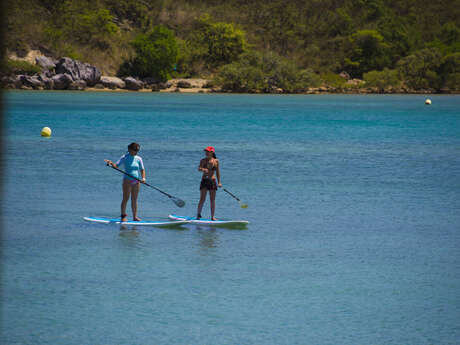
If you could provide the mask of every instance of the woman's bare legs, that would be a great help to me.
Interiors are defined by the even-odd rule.
[[[133,216],[133,220],[136,221],[140,221],[141,219],[137,217],[137,200],[140,188],[140,184],[138,182],[137,184],[131,185],[131,205]]]
[[[214,217],[215,213],[215,206],[216,190],[211,190],[209,191],[210,195],[210,200],[211,216],[211,220],[218,220]]]
[[[200,198],[197,210],[197,218],[199,218],[201,217],[201,213],[203,205],[206,199],[207,189],[203,188],[204,189],[200,189]]]
[[[121,213],[122,217],[121,221],[127,221],[126,214],[126,209],[127,203],[130,197],[131,191],[131,186],[128,180],[124,179],[123,182],[122,188],[123,192],[123,198],[121,204]]]

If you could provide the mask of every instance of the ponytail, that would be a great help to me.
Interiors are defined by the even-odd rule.
[[[216,159],[217,159],[216,155],[213,151],[213,158]]]

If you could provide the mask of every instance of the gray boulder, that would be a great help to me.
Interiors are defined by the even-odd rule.
[[[58,89],[59,90],[63,89],[67,89],[70,84],[73,80],[71,76],[68,74],[57,74],[51,78],[53,82],[54,86],[54,89]]]
[[[131,90],[138,90],[143,88],[143,82],[132,77],[125,77],[124,80],[126,84],[126,89]]]
[[[43,71],[48,71],[53,70],[56,66],[53,60],[53,59],[50,58],[45,56],[39,56],[35,58],[35,60],[37,65],[40,66]]]
[[[20,88],[22,84],[20,77],[22,76],[5,76],[1,78],[1,87],[9,89]]]
[[[350,74],[345,71],[343,71],[338,75],[341,77],[347,80],[350,80],[351,78]]]
[[[192,88],[192,84],[191,83],[187,81],[182,80],[178,82],[177,85],[178,88]]]
[[[83,80],[78,80],[71,82],[68,87],[69,90],[80,90],[80,91],[85,89],[87,85],[85,81]]]
[[[159,89],[159,90],[171,88],[173,85],[172,83],[168,81],[169,82],[161,82],[157,84],[153,84],[152,87],[152,88]]]
[[[153,91],[158,91],[162,90],[167,89],[172,86],[172,83],[168,82],[166,83],[162,82],[158,82],[160,83],[157,83],[150,85],[150,87],[152,90]]]
[[[115,77],[102,76],[100,80],[100,82],[104,87],[112,89],[121,88],[125,88],[126,84],[125,83],[122,79]]]
[[[149,86],[154,85],[159,83],[159,80],[155,78],[151,77],[147,77],[147,78],[142,79],[142,83],[143,82],[145,86]]]
[[[38,76],[34,76],[22,75],[20,76],[20,80],[23,86],[24,85],[30,87],[34,89],[39,89],[44,87],[44,83],[40,80],[39,80]]]
[[[79,61],[71,59],[67,57],[63,57],[57,62],[56,67],[56,73],[61,74],[67,74],[71,76],[74,81],[79,80],[84,80],[88,86],[92,86],[99,82],[102,74],[98,68],[87,63],[83,63]]]
[[[47,77],[50,78],[56,74],[54,71],[55,70],[50,70],[48,71],[43,71],[42,74],[43,74]]]
[[[41,73],[38,77],[39,80],[43,82],[45,89],[46,89],[50,90],[54,88],[54,83],[51,77],[50,77],[45,73]]]

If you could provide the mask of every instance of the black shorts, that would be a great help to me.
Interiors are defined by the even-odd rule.
[[[204,189],[211,190],[217,190],[217,184],[215,179],[207,178],[203,178],[201,181],[200,186],[200,190]]]

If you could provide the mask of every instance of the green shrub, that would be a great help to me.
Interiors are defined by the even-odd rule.
[[[174,70],[178,53],[177,43],[173,32],[162,26],[158,26],[146,34],[139,34],[132,43],[136,53],[135,57],[121,67],[119,74],[124,75],[130,74],[141,78],[146,77],[152,77],[156,78],[160,81],[166,81]]]
[[[383,89],[391,86],[394,87],[398,86],[400,84],[399,75],[397,70],[391,70],[387,68],[381,71],[372,71],[365,73],[363,77],[366,85],[379,88],[379,89]]]
[[[252,92],[265,89],[266,85],[263,73],[261,69],[255,66],[252,66],[235,62],[224,66],[220,69],[216,80],[217,84],[221,86],[224,90],[230,90],[240,92]]]
[[[235,28],[233,24],[219,22],[213,23],[209,15],[203,15],[197,22],[194,29],[187,40],[187,44],[192,62],[199,60],[203,60],[206,64],[208,69],[214,70],[223,65],[231,63],[237,60],[240,55],[246,50],[246,43],[244,31]]]
[[[460,91],[460,73],[452,73],[448,75],[447,75],[444,80],[443,86],[448,88],[451,90]]]
[[[441,40],[447,45],[452,45],[459,42],[460,40],[460,30],[456,25],[456,24],[452,22],[448,22],[443,25],[440,32],[440,40]]]
[[[19,74],[23,74],[32,75],[40,72],[41,71],[40,67],[34,64],[30,63],[26,61],[18,60],[7,59],[6,63],[4,64],[3,73],[3,74],[8,75]]]
[[[188,42],[183,40],[177,39],[178,51],[177,61],[176,66],[176,70],[177,74],[186,77],[201,76],[207,72],[206,62],[202,59],[197,58],[204,54],[204,49],[200,50],[195,46],[191,46]]]
[[[342,88],[346,86],[346,81],[344,78],[337,74],[330,72],[325,73],[321,74],[321,80],[326,84],[329,86],[336,88]]]
[[[452,90],[460,90],[460,53],[455,53],[449,55],[444,58],[440,69],[443,80],[443,86],[448,88]]]
[[[400,74],[407,85],[412,88],[415,89],[439,88],[441,81],[438,71],[442,62],[442,56],[438,50],[433,48],[425,48],[414,53],[402,59],[398,63],[398,69]]]
[[[114,22],[114,17],[108,9],[102,7],[97,2],[89,1],[67,0],[65,1],[57,1],[52,7],[55,12],[52,20],[47,21],[47,25],[44,30],[44,34],[52,46],[59,48],[65,43],[74,43],[104,50],[109,49],[120,31],[118,27]]]
[[[65,43],[60,47],[59,48],[59,55],[62,56],[68,57],[72,59],[77,60],[83,61],[84,59],[83,55],[78,52],[73,46],[67,43]]]
[[[76,26],[76,30],[82,36],[78,37],[82,40],[89,40],[94,39],[95,36],[103,36],[99,38],[109,37],[119,32],[118,27],[112,21],[113,17],[107,9],[98,9],[100,10],[88,12],[77,16]]]
[[[267,53],[263,54],[252,51],[241,55],[239,60],[220,68],[216,77],[216,83],[224,89],[243,92],[251,92],[255,91],[272,92],[279,88],[283,89],[286,92],[300,92],[311,86],[317,86],[320,81],[318,76],[310,70],[301,70],[291,61],[272,53]]]

